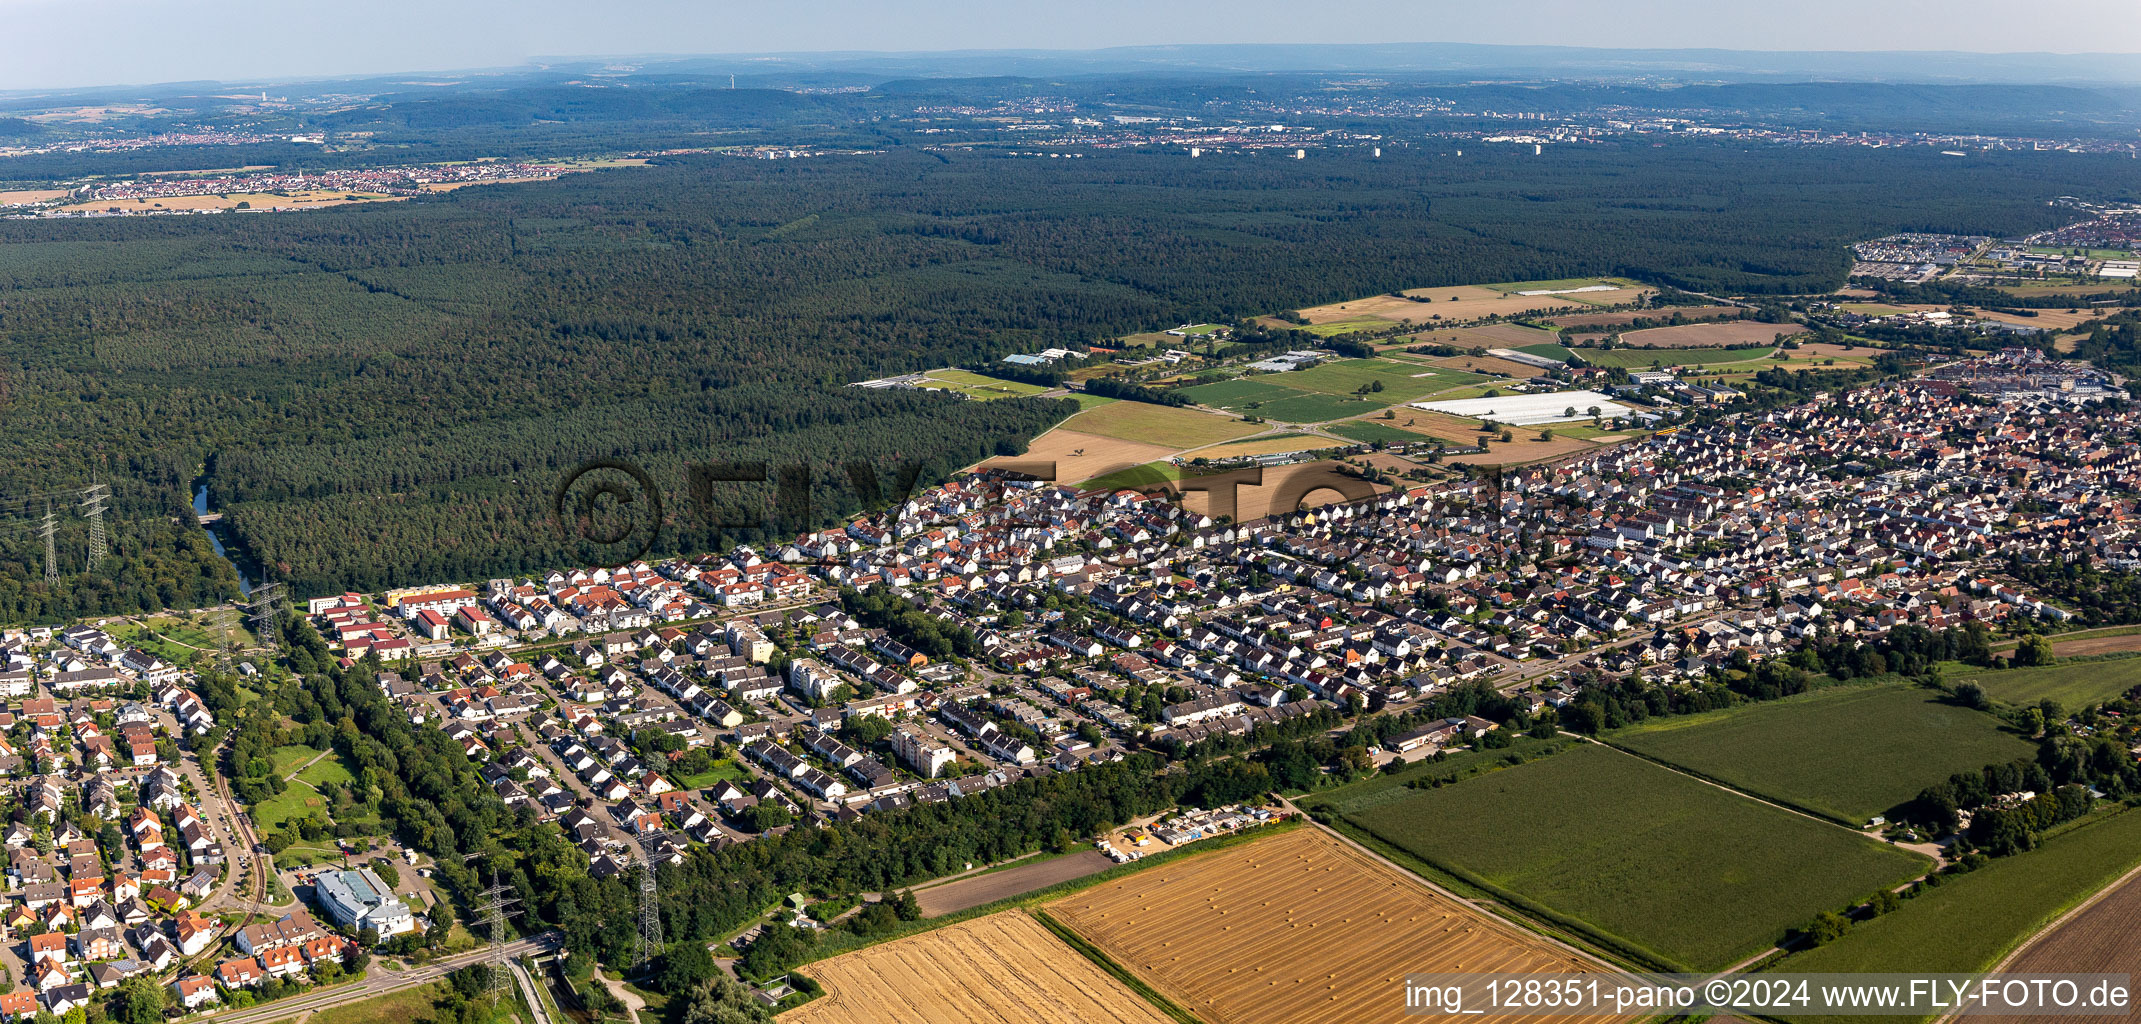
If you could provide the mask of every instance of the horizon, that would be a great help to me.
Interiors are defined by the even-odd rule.
[[[2131,12],[2116,0],[2082,0],[2054,23],[1988,0],[1949,5],[1932,23],[1919,18],[1916,3],[1874,5],[1818,0],[1784,21],[1680,0],[1647,0],[1601,24],[1594,10],[1571,0],[1539,0],[1523,18],[1446,4],[1403,6],[1379,0],[1342,0],[1307,13],[1267,0],[1227,6],[1200,2],[1147,11],[1113,0],[1099,11],[1006,13],[964,1],[919,12],[882,10],[844,0],[806,19],[780,11],[709,11],[671,0],[655,0],[602,24],[581,24],[573,7],[553,0],[511,5],[492,0],[427,5],[387,0],[364,19],[270,6],[258,0],[224,0],[179,20],[148,0],[0,0],[15,26],[13,46],[0,46],[0,90],[25,93],[190,83],[297,82],[406,75],[524,72],[559,63],[718,60],[807,62],[1015,56],[1066,59],[1144,51],[1238,48],[1544,48],[1596,54],[1631,52],[1862,59],[1886,55],[2063,63],[2141,58],[2141,32],[2076,35],[2071,27],[2101,18],[2114,25]],[[101,32],[89,47],[51,46],[87,22]],[[1311,66],[1241,70],[1329,71]],[[2062,49],[2079,37],[2094,44],[2085,49]]]

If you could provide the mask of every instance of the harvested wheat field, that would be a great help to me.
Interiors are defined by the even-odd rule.
[[[397,201],[406,197],[377,193],[334,190],[315,190],[303,192],[279,193],[238,192],[222,194],[159,197],[155,198],[98,200],[59,207],[62,212],[102,212],[113,209],[129,212],[141,212],[157,210],[236,210],[242,205],[251,210],[280,211],[324,208],[348,204]]]
[[[1031,1024],[1037,1020],[1069,1024],[1170,1024],[1168,1018],[1022,912],[1007,911],[838,956],[803,969],[826,988],[826,995],[781,1016],[782,1024],[915,1024],[919,1022],[974,1022],[978,1024]]]
[[[1597,283],[1618,284],[1617,290],[1526,296],[1516,294],[1506,286],[1471,285],[1406,290],[1404,298],[1385,294],[1300,310],[1300,314],[1314,325],[1367,316],[1376,316],[1422,323],[1438,317],[1445,321],[1466,321],[1497,314],[1518,315],[1544,311],[1579,312],[1600,306],[1635,302],[1651,294],[1653,289],[1600,278]],[[1590,278],[1573,284],[1593,284]],[[1545,282],[1550,285],[1566,284],[1561,282]],[[1422,297],[1431,301],[1414,301]]]
[[[1663,348],[1722,348],[1737,345],[1772,344],[1777,335],[1794,335],[1808,330],[1801,324],[1775,324],[1750,321],[1727,321],[1683,325],[1648,329],[1621,334],[1622,342],[1629,347],[1655,346]]]
[[[1393,870],[1316,828],[1304,828],[1136,873],[1055,901],[1046,910],[1164,995],[1211,1024],[1346,1024],[1405,1021],[1403,978],[1409,973],[1572,973],[1605,970],[1575,953],[1486,916]]]
[[[991,458],[980,465],[992,467],[1013,467],[1029,473],[1036,472],[1035,463],[1054,462],[1054,482],[1073,483],[1129,467],[1168,458],[1179,449],[1058,428],[1044,433],[1033,441],[1024,455]]]
[[[1166,485],[1187,510],[1215,517],[1226,516],[1245,522],[1346,501],[1364,500],[1391,488],[1338,472],[1335,461],[1317,461],[1277,467],[1253,467],[1203,475]]]
[[[1546,321],[1558,327],[1585,329],[1594,328],[1598,330],[1578,330],[1571,333],[1608,333],[1610,329],[1625,326],[1638,319],[1667,319],[1676,314],[1688,320],[1706,320],[1732,315],[1741,311],[1739,306],[1710,306],[1676,307],[1670,309],[1642,310],[1577,314],[1550,318]]]
[[[0,206],[19,205],[29,205],[63,198],[71,193],[65,189],[45,189],[43,190],[0,190]]]

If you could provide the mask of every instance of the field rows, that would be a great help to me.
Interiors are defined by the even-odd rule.
[[[1211,1024],[1340,1024],[1404,1020],[1402,981],[1406,973],[1442,971],[1560,973],[1591,969],[1584,960],[1537,937],[1515,931],[1409,879],[1319,830],[1300,829],[1239,847],[1138,872],[1049,904],[1048,911],[1133,973]]]
[[[805,969],[827,994],[782,1016],[783,1024],[921,1024],[925,1022],[970,1022],[974,1024],[1119,1024],[1168,1024],[1170,1019],[1021,912],[1007,911],[835,957]]]

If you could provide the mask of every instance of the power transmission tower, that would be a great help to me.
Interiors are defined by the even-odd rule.
[[[263,583],[252,590],[247,608],[255,632],[263,646],[272,652],[277,646],[277,634],[276,601],[281,583]]]
[[[644,969],[651,969],[654,959],[662,953],[663,938],[659,907],[656,848],[660,838],[666,834],[665,830],[656,828],[640,832],[638,838],[643,852],[644,866],[640,882],[640,945],[638,963]]]
[[[56,544],[57,519],[48,502],[45,514],[38,529],[44,542],[45,560],[45,582],[48,588],[56,587],[59,579]]]
[[[506,940],[505,923],[507,918],[517,916],[522,912],[513,905],[520,903],[518,897],[506,895],[515,891],[514,887],[498,882],[497,868],[493,866],[491,874],[492,884],[479,893],[475,908],[483,914],[489,932],[490,950],[488,960],[490,970],[489,991],[494,1009],[500,994],[511,982],[507,955],[505,951]],[[467,859],[480,858],[483,854],[471,854]]]
[[[107,538],[104,521],[105,502],[109,500],[110,492],[108,485],[94,484],[83,490],[81,502],[82,513],[89,521],[89,549],[87,567],[93,573],[99,568],[107,553]]]

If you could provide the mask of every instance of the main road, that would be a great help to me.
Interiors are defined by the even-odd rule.
[[[240,1010],[223,1010],[214,1012],[211,1019],[221,1024],[261,1024],[295,1017],[433,982],[460,968],[485,962],[491,953],[488,947],[442,959],[398,972],[386,970],[378,961],[361,981],[299,996],[269,1002]],[[559,932],[552,931],[506,944],[503,950],[514,965],[521,956],[551,952],[559,947],[562,937]],[[541,1006],[539,993],[524,990],[532,1006]],[[522,973],[515,971],[517,978],[532,986]],[[539,1022],[548,1015],[537,1009]]]

